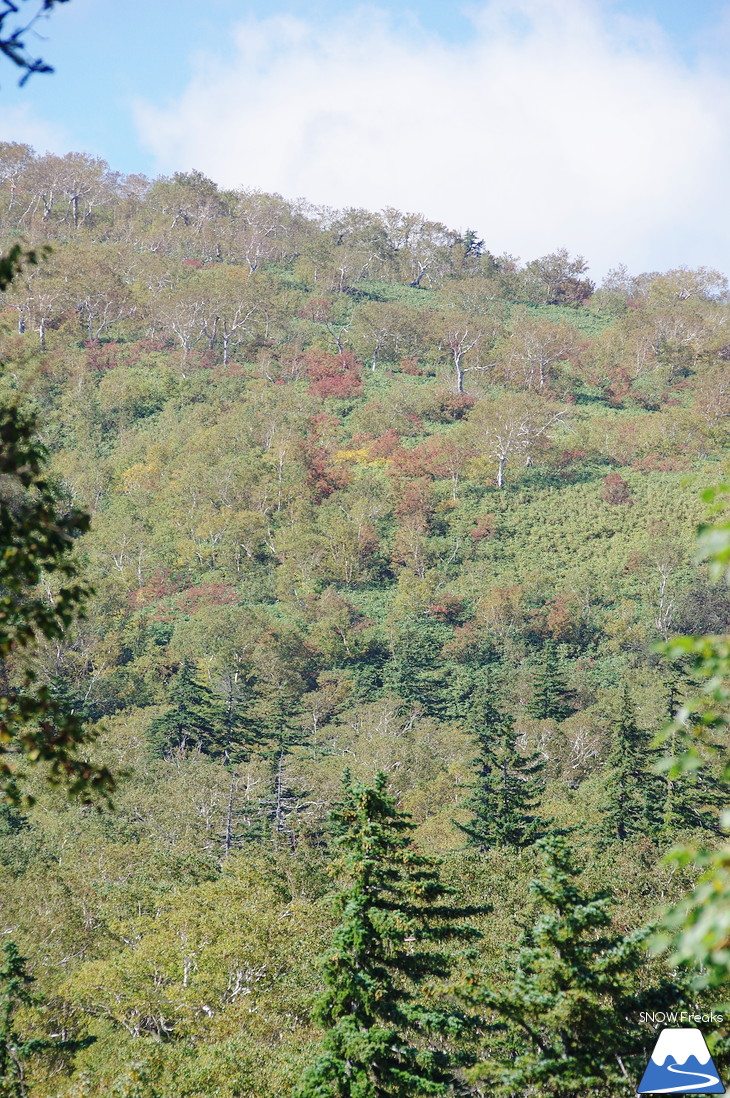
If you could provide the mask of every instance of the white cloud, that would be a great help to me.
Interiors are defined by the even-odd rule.
[[[476,227],[492,251],[508,251],[528,259],[563,246],[586,255],[598,274],[621,261],[638,270],[690,263],[730,268],[730,227],[725,212],[725,183],[730,165],[730,80],[711,67],[692,69],[672,53],[656,26],[612,18],[600,0],[491,0],[474,12],[471,40],[452,44],[417,30],[405,33],[374,8],[353,10],[325,26],[281,16],[243,22],[234,29],[234,61],[197,57],[193,79],[178,100],[163,108],[139,102],[134,109],[142,142],[154,153],[161,171],[198,168],[223,185],[256,187],[335,206],[395,207],[422,212],[457,228]]]
[[[41,152],[47,151],[61,155],[67,153],[72,144],[70,137],[66,131],[38,117],[26,103],[16,105],[4,105],[0,117],[0,141],[15,142],[29,145]]]

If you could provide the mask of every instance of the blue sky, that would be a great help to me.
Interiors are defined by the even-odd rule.
[[[325,0],[204,0],[74,0],[52,12],[31,48],[55,66],[53,76],[35,76],[21,90],[7,63],[0,70],[0,139],[21,140],[55,151],[80,150],[104,157],[115,169],[152,174],[197,166],[224,185],[259,187],[334,205],[406,206],[462,228],[473,224],[495,247],[528,257],[564,244],[589,256],[598,272],[624,259],[634,268],[706,263],[730,269],[730,239],[724,225],[724,196],[695,170],[701,159],[713,174],[730,165],[730,91],[723,67],[730,40],[730,1],[724,0],[477,0],[460,6],[434,0],[415,0],[407,7],[384,0],[365,6]],[[635,193],[624,181],[634,172]]]

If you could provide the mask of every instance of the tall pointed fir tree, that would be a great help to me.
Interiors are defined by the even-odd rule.
[[[569,701],[569,692],[558,663],[557,651],[553,644],[545,644],[542,661],[535,681],[532,700],[528,707],[529,714],[539,719],[553,719],[560,722],[565,719],[574,711]]]
[[[647,962],[642,942],[648,933],[643,929],[626,938],[611,931],[610,897],[604,893],[583,893],[575,882],[577,877],[564,836],[551,836],[537,843],[543,859],[542,873],[530,886],[537,905],[535,922],[525,934],[516,959],[512,981],[482,990],[481,1005],[497,1019],[491,1026],[487,1058],[473,1070],[474,1077],[488,1083],[488,1095],[503,1098],[529,1094],[535,1098],[607,1098],[633,1094],[650,1049],[651,1033],[638,1023],[641,1010],[675,1008],[682,989],[669,982],[660,982],[653,990],[640,990],[639,971]]]
[[[224,752],[224,711],[219,700],[211,689],[199,680],[194,662],[186,657],[170,683],[168,692],[171,708],[153,720],[149,728],[148,737],[153,753],[162,755],[174,749],[197,748],[208,754],[219,755]]]
[[[311,804],[308,791],[290,779],[290,762],[294,749],[304,744],[306,736],[299,717],[300,713],[299,697],[293,685],[282,676],[276,684],[259,682],[254,709],[262,743],[259,754],[269,762],[270,780],[269,792],[259,799],[260,837],[268,837],[275,848],[288,847],[293,850],[297,844],[297,817]]]
[[[620,841],[655,832],[658,822],[657,815],[659,784],[651,768],[654,760],[649,734],[638,727],[635,710],[627,687],[624,683],[618,715],[614,728],[611,748],[607,761],[607,773],[606,798],[599,827],[599,835],[605,842]]]
[[[220,703],[222,742],[221,761],[229,773],[229,786],[227,807],[222,842],[222,852],[224,859],[235,849],[262,838],[264,829],[259,796],[252,796],[252,774],[245,765],[255,753],[264,747],[264,734],[259,717],[255,710],[255,676],[251,667],[240,666],[225,670],[220,683],[222,688]]]
[[[344,798],[332,813],[339,856],[337,867],[345,876],[345,884],[337,900],[340,918],[332,949],[324,963],[325,992],[315,1009],[315,1018],[326,1031],[320,1058],[306,1074],[296,1092],[296,1098],[416,1098],[447,1093],[452,1084],[455,1062],[448,1050],[449,1039],[458,1036],[468,1021],[431,983],[450,976],[453,961],[446,947],[450,941],[467,943],[479,933],[459,922],[481,909],[453,907],[450,901],[452,892],[440,882],[436,862],[418,853],[410,840],[414,825],[406,814],[398,811],[386,790],[386,776],[380,772],[371,787],[344,777]]]
[[[467,835],[468,843],[482,851],[501,846],[520,848],[530,845],[543,833],[545,826],[532,812],[541,794],[543,763],[536,755],[524,755],[518,750],[513,718],[503,714],[495,707],[488,685],[475,692],[466,726],[477,742],[478,752],[475,762],[477,773],[473,792],[466,805],[474,815],[469,823],[456,825]]]

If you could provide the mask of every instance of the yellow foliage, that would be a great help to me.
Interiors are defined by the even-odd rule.
[[[370,457],[370,451],[368,447],[363,448],[338,450],[335,455],[335,459],[341,461],[350,461],[360,466],[369,467],[385,467],[389,463],[385,457]]]

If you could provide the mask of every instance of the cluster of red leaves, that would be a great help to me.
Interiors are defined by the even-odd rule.
[[[329,298],[323,297],[312,297],[299,309],[297,314],[300,318],[314,322],[323,323],[330,321],[331,317],[333,301]]]
[[[359,432],[352,436],[351,445],[353,449],[367,449],[370,459],[388,458],[400,447],[401,437],[394,429],[390,428],[380,436],[375,436],[368,432]]]
[[[632,495],[630,487],[627,481],[617,472],[613,472],[604,477],[600,498],[605,502],[611,505],[623,505],[632,503]]]
[[[614,373],[605,391],[605,395],[609,402],[614,406],[621,406],[626,399],[632,392],[632,379],[627,368],[617,368]]]
[[[235,589],[223,583],[205,583],[190,587],[183,591],[175,601],[176,609],[185,614],[193,614],[202,606],[216,606],[231,605],[239,602],[239,596]]]
[[[463,600],[453,595],[445,594],[440,598],[438,602],[429,605],[428,610],[431,615],[439,620],[449,623],[455,623],[461,620],[464,616],[465,608]]]
[[[164,341],[149,339],[125,343],[115,340],[107,342],[91,341],[84,343],[87,368],[91,371],[102,372],[115,368],[120,365],[133,366],[142,361],[146,355],[163,351],[167,348]]]
[[[416,477],[394,482],[395,503],[394,508],[396,515],[401,518],[408,516],[422,517],[425,523],[433,511],[432,488],[431,480],[424,477]]]
[[[157,602],[177,592],[180,588],[172,578],[168,569],[156,571],[148,582],[136,590],[131,592],[128,597],[129,604],[136,609],[146,605]]]
[[[437,405],[431,414],[434,418],[443,422],[451,422],[460,420],[469,412],[476,402],[476,398],[464,393],[459,394],[445,391],[439,394]]]
[[[117,341],[103,343],[96,341],[84,343],[87,367],[90,371],[103,372],[114,368],[120,365],[123,356],[124,363],[128,362],[128,354],[126,346]]]
[[[318,399],[334,398],[339,399],[347,399],[359,395],[362,388],[360,364],[351,352],[345,351],[336,355],[318,348],[310,348],[304,356],[306,374],[310,381],[309,392]]]
[[[574,598],[569,595],[557,595],[544,606],[544,631],[557,641],[563,641],[567,642],[574,638],[576,628],[579,623],[579,611]]]
[[[642,473],[661,472],[685,472],[692,468],[691,458],[679,455],[667,456],[652,452],[635,459],[631,464],[633,468]]]
[[[357,540],[358,550],[361,555],[364,559],[371,558],[379,548],[380,542],[376,529],[370,524],[364,523],[358,530]]]
[[[333,452],[336,447],[337,430],[341,422],[335,417],[324,412],[311,417],[308,430],[302,444],[302,453],[307,472],[307,485],[310,493],[315,502],[320,502],[337,490],[346,486],[350,478],[350,471],[344,466],[333,462]]]
[[[465,660],[475,656],[483,645],[483,635],[479,630],[475,622],[471,620],[461,624],[455,624],[451,638],[447,641],[442,650],[442,658],[447,659]]]
[[[437,437],[432,437],[412,448],[394,450],[391,456],[390,471],[396,477],[416,476],[438,479],[459,476],[465,464],[474,453],[471,447],[459,443],[454,440]]]
[[[555,461],[556,466],[560,469],[564,469],[573,464],[585,460],[588,455],[588,451],[581,449],[568,449],[561,452],[557,457]]]
[[[472,539],[477,542],[494,536],[497,528],[497,523],[496,516],[492,513],[477,516],[473,529],[469,532]]]

